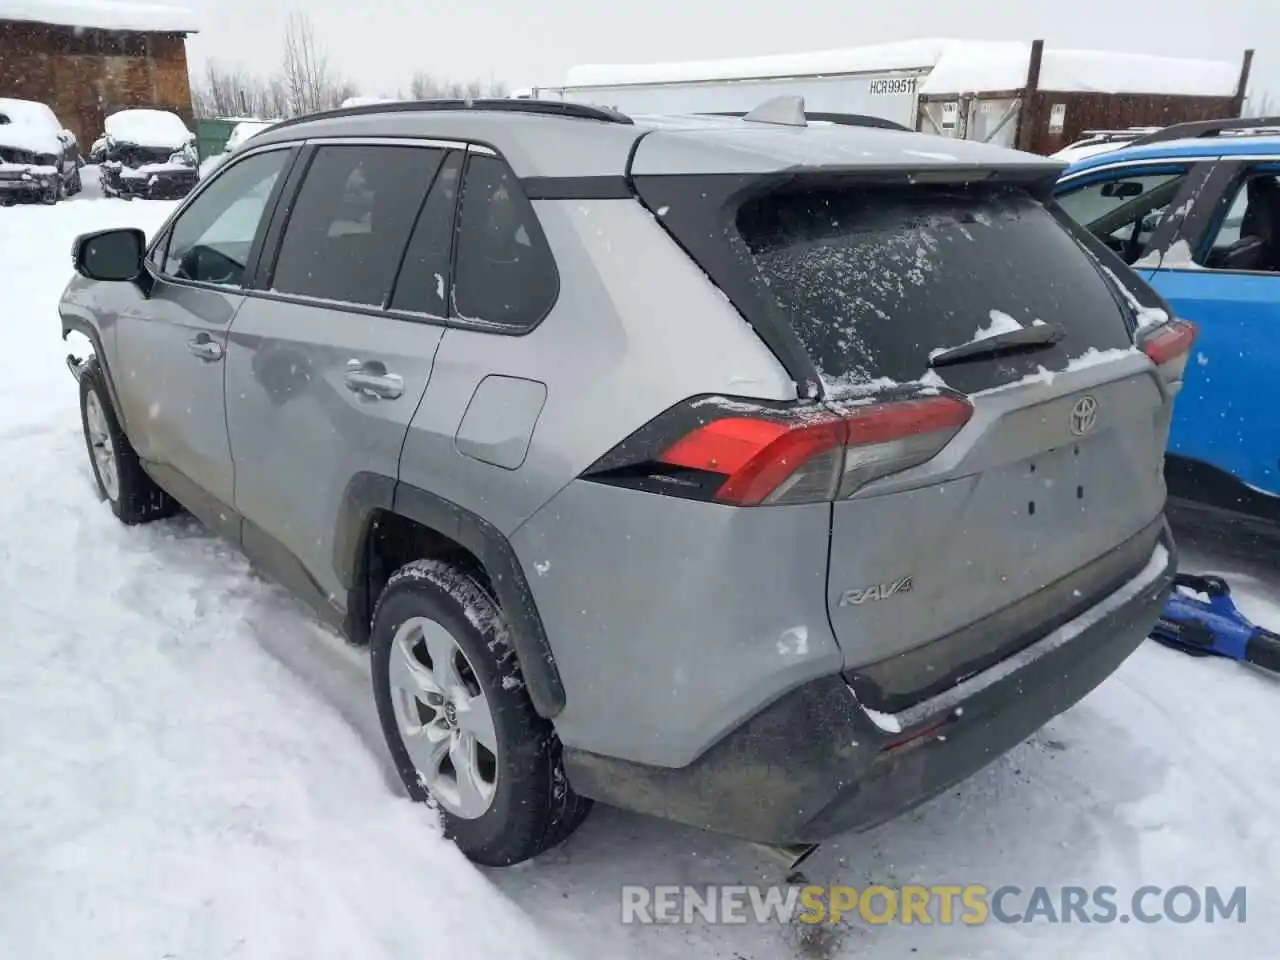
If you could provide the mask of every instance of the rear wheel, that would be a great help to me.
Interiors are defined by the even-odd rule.
[[[574,794],[563,773],[559,743],[549,722],[537,715],[526,692],[502,613],[485,589],[470,575],[440,562],[417,560],[394,574],[378,602],[371,637],[372,676],[379,717],[393,760],[412,799],[433,802],[440,810],[446,835],[473,861],[493,867],[523,862],[564,840],[584,819],[591,802]]]
[[[111,405],[103,373],[95,357],[86,362],[80,376],[80,388],[82,424],[91,465],[101,498],[107,501],[116,517],[127,525],[139,524],[171,515],[178,509],[178,505],[143,470],[135,452],[121,428]]]

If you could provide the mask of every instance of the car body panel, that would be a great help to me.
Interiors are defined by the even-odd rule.
[[[222,503],[231,504],[234,484],[223,400],[223,361],[206,360],[191,351],[202,340],[226,352],[228,331],[244,297],[239,291],[204,288],[171,282],[155,275],[148,296],[134,284],[120,285],[123,291],[132,290],[121,305],[116,335],[116,363],[112,366],[125,415],[137,453],[145,461],[172,469]]]
[[[236,464],[233,506],[292,553],[338,608],[345,607],[346,590],[334,565],[335,518],[340,514],[346,488],[355,475],[366,472],[396,477],[406,432],[425,390],[443,331],[435,326],[252,295],[243,305],[229,340],[226,364],[226,420],[231,452]],[[380,364],[385,372],[403,379],[403,393],[391,399],[355,392],[346,381],[353,360],[357,366]]]
[[[400,467],[402,478],[482,515],[507,535],[622,439],[662,411],[694,395],[719,392],[762,399],[794,398],[796,387],[746,323],[635,200],[533,201],[561,275],[559,298],[548,316],[533,330],[520,336],[503,336],[469,329],[450,329],[444,334],[433,375],[406,441]],[[515,473],[462,455],[454,439],[477,386],[490,374],[521,377],[549,385],[528,454]],[[647,269],[634,269],[642,258]]]
[[[1051,384],[1032,383],[974,398],[975,414],[960,434],[935,458],[916,468],[870,485],[834,507],[828,605],[849,668],[875,663],[926,644],[1030,596],[1093,561],[1150,524],[1162,512],[1166,489],[1158,467],[1168,427],[1167,400],[1148,359],[1137,351],[1104,363],[1055,376]],[[1097,420],[1083,436],[1073,433],[1073,412],[1080,401],[1092,402]]]
[[[1280,432],[1271,411],[1280,410],[1280,380],[1275,371],[1276,344],[1280,331],[1280,276],[1166,268],[1149,272],[1150,282],[1167,299],[1178,315],[1197,322],[1199,332],[1168,441],[1170,453],[1217,466],[1256,491],[1280,498]]]

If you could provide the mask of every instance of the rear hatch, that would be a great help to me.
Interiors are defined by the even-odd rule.
[[[640,194],[794,371],[806,362],[827,408],[857,412],[898,409],[893,401],[949,398],[972,412],[909,439],[919,449],[896,462],[906,469],[857,467],[858,450],[849,446],[844,477],[832,506],[827,610],[851,681],[863,702],[878,709],[901,709],[1018,650],[1115,589],[1149,560],[1166,494],[1161,469],[1169,415],[1169,398],[1150,359],[1134,347],[1135,316],[1097,262],[1040,201],[1044,185],[1027,169],[944,172],[934,165],[930,176],[877,169],[871,174],[787,171],[781,176],[635,176]],[[635,164],[644,169],[643,140]]]

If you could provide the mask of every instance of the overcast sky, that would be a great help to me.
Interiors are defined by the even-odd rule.
[[[1028,40],[1041,37],[1053,45],[1238,61],[1247,46],[1258,48],[1254,85],[1280,94],[1280,0],[1077,0],[1067,3],[1004,0],[627,0],[299,0],[334,63],[368,94],[395,93],[419,68],[445,80],[497,79],[515,87],[559,83],[567,67],[582,63],[650,62],[805,51],[930,36],[998,40]],[[292,7],[289,0],[204,0],[206,30],[189,41],[195,71],[209,59],[268,73],[278,62],[284,23]]]

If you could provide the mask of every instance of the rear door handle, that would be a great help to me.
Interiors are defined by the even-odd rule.
[[[187,342],[188,351],[206,362],[215,362],[223,358],[223,347],[211,338],[208,334],[202,333],[195,338]]]
[[[345,382],[349,390],[373,399],[395,399],[403,395],[404,383],[400,376],[387,372],[382,362],[374,361],[363,362],[354,358],[348,362]]]

